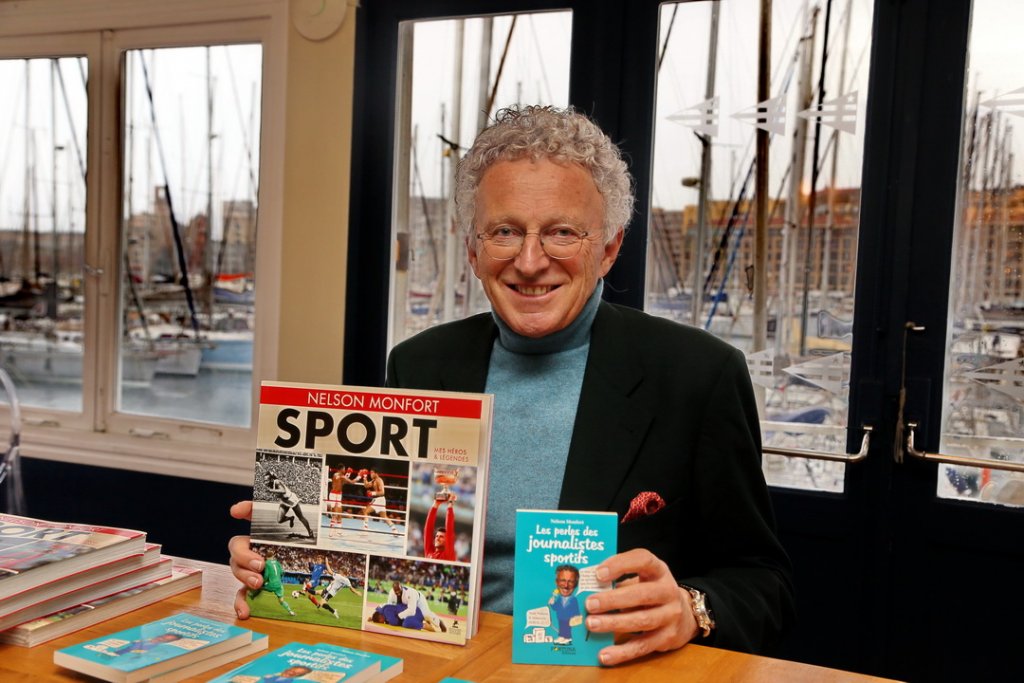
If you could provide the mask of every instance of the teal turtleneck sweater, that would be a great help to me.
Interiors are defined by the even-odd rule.
[[[499,334],[494,343],[489,365],[485,391],[495,395],[489,478],[482,601],[484,609],[511,614],[512,604],[515,522],[515,509],[557,509],[589,349],[591,328],[600,302],[604,282],[600,280],[582,311],[568,327],[537,340],[514,333],[495,313]]]

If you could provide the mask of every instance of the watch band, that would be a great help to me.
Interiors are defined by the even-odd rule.
[[[712,612],[708,606],[705,593],[692,587],[683,584],[679,584],[683,589],[687,590],[691,597],[693,614],[702,638],[707,638],[715,627],[715,621]]]

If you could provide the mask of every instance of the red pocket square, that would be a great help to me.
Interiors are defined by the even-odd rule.
[[[631,502],[629,508],[622,521],[624,523],[655,514],[663,508],[666,504],[662,497],[658,493],[651,491],[645,491],[638,494]]]

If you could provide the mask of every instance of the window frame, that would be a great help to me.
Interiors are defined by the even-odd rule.
[[[78,413],[23,406],[22,454],[30,457],[240,484],[251,483],[251,448],[257,425],[259,378],[277,376],[283,218],[285,86],[288,19],[286,0],[135,0],[131,2],[104,2],[96,0],[38,0],[0,5],[0,58],[10,59],[85,55],[89,60],[86,198],[84,332],[86,341],[82,383],[82,411]],[[245,428],[119,412],[117,379],[120,326],[122,219],[122,67],[125,50],[241,43],[259,43],[263,49],[259,173],[259,234],[256,247],[256,304],[250,426]]]

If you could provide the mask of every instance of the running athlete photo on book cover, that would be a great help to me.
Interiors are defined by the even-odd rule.
[[[477,394],[266,382],[262,384],[255,459],[251,546],[265,558],[264,586],[248,595],[253,616],[342,626],[461,644],[476,630],[482,557],[482,535],[491,421],[491,396]],[[401,601],[417,598],[414,608],[377,610],[382,603]]]

